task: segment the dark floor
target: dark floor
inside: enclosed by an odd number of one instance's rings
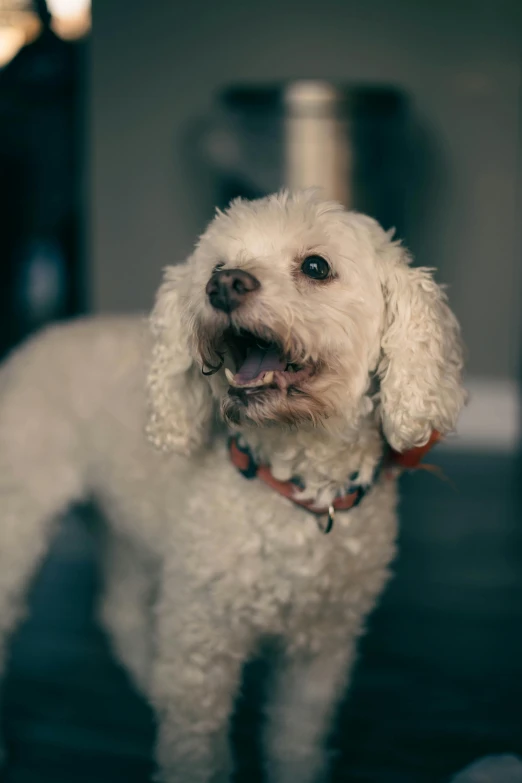
[[[436,455],[457,488],[422,473],[404,477],[401,546],[394,579],[363,643],[353,685],[339,720],[334,742],[340,750],[334,783],[445,783],[450,775],[477,757],[498,752],[522,753],[522,535],[520,491],[516,490],[517,464],[509,458],[440,454]],[[11,761],[2,781],[13,783],[143,783],[150,778],[153,725],[149,710],[132,691],[122,671],[111,660],[106,643],[91,621],[95,572],[89,535],[76,520],[68,520],[36,585],[30,618],[17,635],[7,682],[3,715]],[[238,733],[244,747],[252,745],[247,715]],[[253,762],[247,760],[241,783],[254,783]]]

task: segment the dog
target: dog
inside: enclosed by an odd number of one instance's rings
[[[265,710],[264,742],[267,779],[274,783],[313,783],[327,778],[329,761],[323,745],[336,706],[347,684],[358,638],[388,579],[395,550],[398,464],[390,456],[425,448],[435,434],[453,433],[466,396],[461,379],[463,360],[459,326],[430,270],[411,266],[408,252],[372,219],[307,192],[284,192],[251,202],[236,199],[225,212],[218,211],[186,263],[167,267],[149,322],[139,317],[89,318],[50,327],[13,353],[0,372],[0,635],[3,662],[8,635],[23,615],[27,586],[46,552],[59,516],[69,505],[92,499],[107,520],[99,539],[105,580],[99,615],[118,657],[155,710],[158,722],[156,755],[159,779],[167,783],[225,783],[234,771],[227,729],[244,665],[265,639],[276,640],[279,654]]]

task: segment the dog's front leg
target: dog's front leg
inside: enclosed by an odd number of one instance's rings
[[[338,702],[342,698],[352,662],[354,644],[347,643],[345,647],[337,646],[333,649],[324,649],[316,655],[304,652],[288,653],[282,661],[274,677],[272,692],[267,708],[267,719],[264,742],[269,783],[317,783],[324,781],[328,772],[328,762],[325,743]]]
[[[157,612],[157,641],[152,680],[152,699],[158,719],[158,735],[156,753],[158,768],[158,780],[162,783],[229,783],[233,770],[232,757],[229,742],[229,722],[240,681],[243,663],[248,654],[246,641],[234,636],[225,622],[225,617],[217,618],[208,605],[208,595],[199,595],[190,590],[175,590],[173,585],[165,591]]]

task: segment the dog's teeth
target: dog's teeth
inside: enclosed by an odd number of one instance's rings
[[[235,382],[233,374],[229,368],[225,368],[225,373],[226,377],[230,384],[230,385],[234,386],[238,385]]]
[[[229,368],[225,368],[225,375],[230,385],[237,388],[249,389],[270,384],[273,383],[274,377],[274,371],[268,371],[261,377],[251,381],[243,383],[237,382],[234,375]]]

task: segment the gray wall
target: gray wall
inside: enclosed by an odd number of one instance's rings
[[[413,98],[419,125],[429,137],[431,170],[428,201],[408,239],[421,263],[440,267],[441,277],[449,283],[452,303],[462,322],[469,349],[469,369],[475,376],[514,377],[519,370],[520,240],[516,195],[519,175],[522,5],[518,0],[433,2],[416,0],[323,0],[319,3],[272,0],[256,3],[246,0],[126,2],[104,0],[95,5],[91,82],[92,152],[92,294],[94,308],[99,311],[149,309],[162,266],[185,257],[208,217],[206,181],[193,176],[180,143],[190,124],[209,109],[214,91],[225,83],[241,80],[263,81],[299,77],[396,83]]]

